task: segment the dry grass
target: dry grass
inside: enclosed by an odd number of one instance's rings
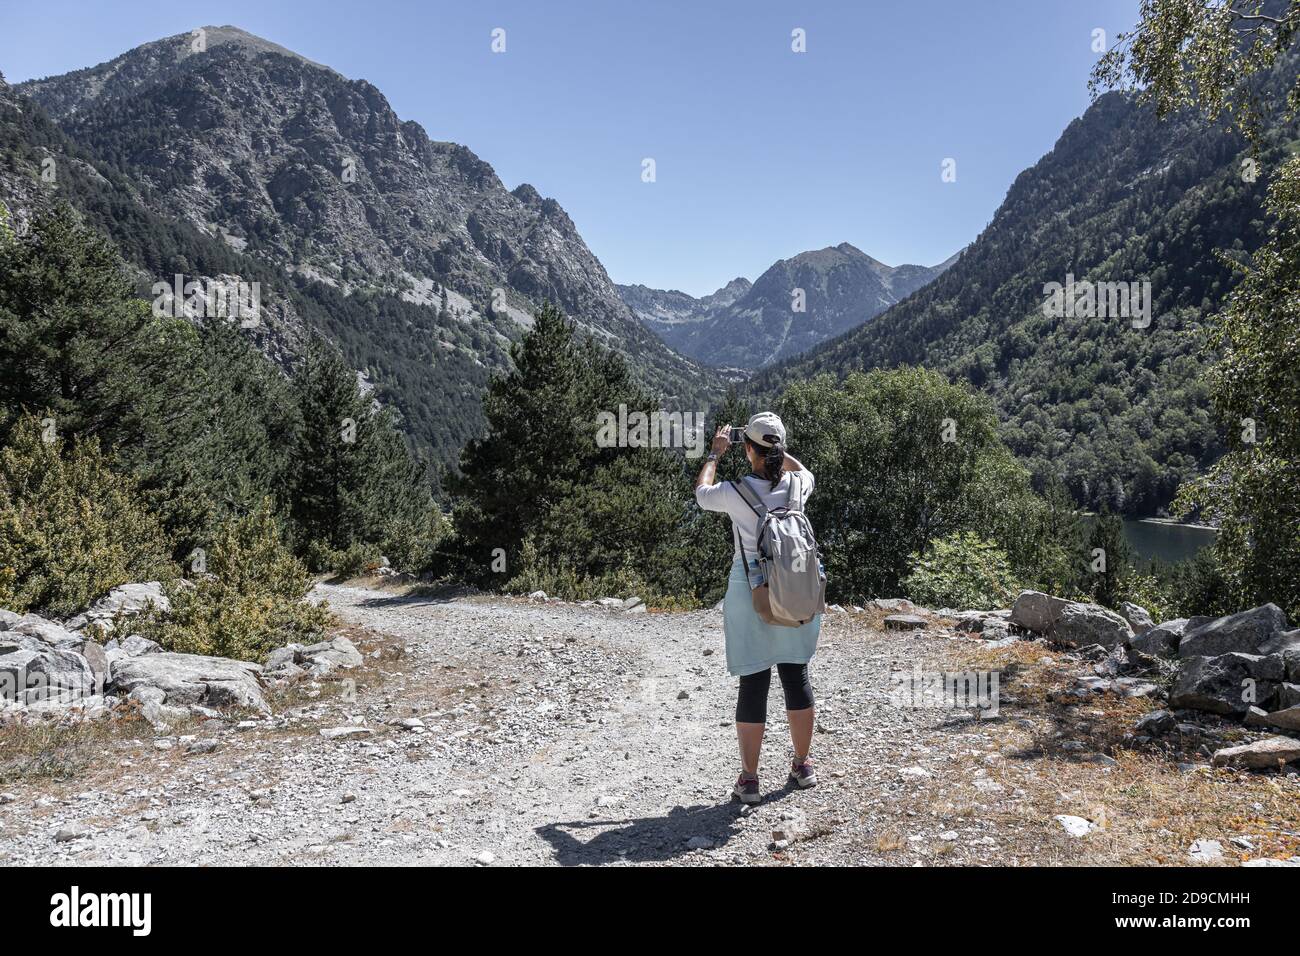
[[[0,724],[0,783],[43,779],[60,781],[80,777],[102,761],[104,754],[123,742],[153,736],[152,728],[132,709],[125,709],[111,717],[60,722],[49,721]]]
[[[967,807],[942,807],[953,814],[972,813],[1014,835],[1011,850],[1028,862],[1048,862],[1042,855],[1061,854],[1050,862],[1123,865],[1187,864],[1187,848],[1196,839],[1217,839],[1223,844],[1225,864],[1255,857],[1286,857],[1300,853],[1300,779],[1293,775],[1208,768],[1195,740],[1172,735],[1167,740],[1138,745],[1130,735],[1134,719],[1156,706],[1149,701],[1099,693],[1080,703],[1057,698],[1060,692],[1070,687],[1079,667],[1039,642],[1024,642],[1004,648],[968,647],[956,652],[964,666],[1002,670],[1002,690],[1016,702],[1003,705],[1001,718],[979,724],[1002,758],[991,761],[967,755],[953,774],[982,775],[1007,789],[1002,796],[973,790]],[[1060,813],[1090,818],[1101,829],[1081,839],[1069,838],[1053,818]],[[1208,716],[1205,722],[1210,733],[1229,740],[1243,732],[1231,724]],[[1229,844],[1231,837],[1246,837],[1255,845],[1252,851]]]

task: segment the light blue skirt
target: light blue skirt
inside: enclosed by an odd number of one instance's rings
[[[807,664],[815,654],[820,627],[820,614],[798,628],[770,625],[761,620],[753,608],[749,578],[741,561],[737,558],[732,565],[724,602],[724,629],[728,672],[735,677],[765,670],[779,663]]]

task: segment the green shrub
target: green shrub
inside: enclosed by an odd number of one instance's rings
[[[903,582],[904,593],[913,601],[923,606],[987,610],[1007,606],[1019,589],[1005,553],[994,544],[971,532],[963,532],[931,541],[926,553],[912,555],[912,571]]]
[[[271,649],[293,642],[309,642],[320,634],[330,617],[325,608],[301,601],[313,585],[310,574],[285,546],[269,502],[264,501],[250,514],[225,521],[203,557],[207,568],[192,580],[175,581],[166,588],[172,605],[170,613],[151,612],[142,623],[139,631],[168,650],[248,660],[262,660]]]
[[[789,385],[776,407],[788,430],[792,452],[816,474],[816,489],[807,506],[827,566],[828,600],[838,602],[896,596],[909,569],[908,556],[924,552],[933,540],[969,530],[992,538],[1021,570],[1037,556],[1017,543],[1023,528],[1035,525],[1044,505],[1031,490],[1027,474],[997,437],[997,419],[986,398],[923,368],[903,368],[850,374],[840,382],[828,375]]]
[[[333,569],[339,577],[348,578],[376,572],[381,565],[381,557],[376,546],[355,541],[337,553]]]
[[[73,615],[119,584],[162,577],[168,573],[167,548],[160,526],[144,508],[134,481],[114,472],[95,441],[65,442],[58,438],[54,420],[46,427],[31,415],[19,419],[8,444],[0,453],[0,604],[19,612],[32,610],[57,616]]]

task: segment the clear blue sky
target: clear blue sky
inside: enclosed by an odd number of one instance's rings
[[[208,24],[234,24],[380,88],[402,118],[418,120],[433,138],[463,143],[493,165],[508,188],[527,181],[562,204],[615,281],[707,294],[738,274],[753,279],[776,259],[846,241],[887,263],[937,263],[974,238],[987,223],[1016,175],[1048,151],[1066,124],[1086,109],[1093,29],[1103,28],[1109,41],[1136,20],[1137,0],[859,0],[605,0],[312,0],[214,0],[35,1],[0,5],[0,69],[11,83],[103,62],[140,43]],[[506,53],[492,54],[490,33],[497,26],[506,29]],[[807,53],[791,52],[792,29],[806,30]],[[657,182],[641,182],[642,159],[656,160]],[[956,183],[941,182],[943,159],[956,159]]]

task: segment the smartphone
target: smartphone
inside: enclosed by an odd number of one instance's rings
[[[738,444],[742,442],[744,438],[744,427],[732,427],[730,430],[730,442],[733,444]]]

